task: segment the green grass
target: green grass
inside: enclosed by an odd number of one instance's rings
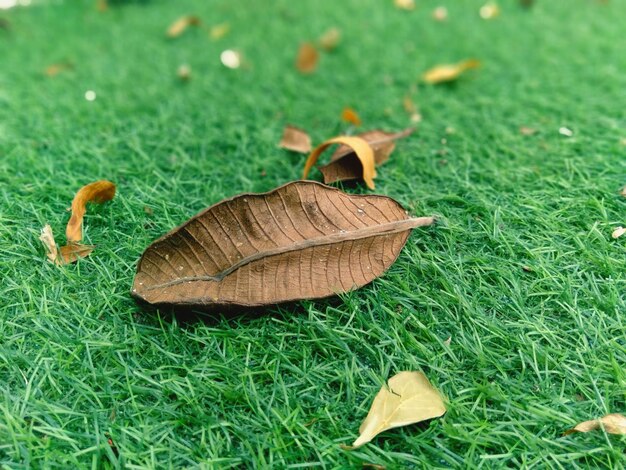
[[[0,31],[0,461],[2,468],[293,467],[359,468],[362,462],[395,468],[472,467],[574,468],[625,467],[624,438],[598,432],[560,437],[574,423],[626,409],[626,238],[612,240],[612,228],[626,222],[626,200],[617,193],[626,182],[626,107],[625,0],[541,1],[528,11],[512,0],[501,0],[502,16],[490,22],[479,19],[480,1],[419,1],[415,12],[397,11],[390,1],[149,1],[115,5],[102,15],[91,1],[35,1],[33,6],[0,12],[12,28]],[[316,142],[347,130],[338,118],[344,105],[358,109],[366,128],[402,129],[410,124],[401,99],[410,92],[424,117],[415,135],[401,142],[391,159],[379,172],[376,191],[396,198],[416,215],[439,215],[439,226],[415,231],[397,262],[382,278],[335,301],[309,302],[240,315],[186,318],[140,309],[129,295],[137,258],[152,240],[207,206],[239,192],[265,191],[299,177],[304,158],[275,147],[287,121],[308,129]],[[370,444],[350,453],[339,446],[352,443],[379,386],[400,370],[422,370],[447,397],[450,409],[444,418],[383,433]],[[73,193],[84,184],[104,177],[118,183],[117,199],[103,207],[91,207],[85,221],[86,240],[98,246],[90,258],[62,269],[47,263],[37,235],[47,221],[61,242]],[[301,77],[292,66],[297,46],[335,25],[344,35],[338,50],[322,56],[317,73]],[[180,14],[197,13],[207,24],[230,22],[232,33],[216,43],[195,28],[174,42],[164,39],[165,28]],[[430,66],[473,57],[484,65],[450,86],[423,86],[417,77]],[[249,67],[230,71],[218,62],[225,48],[241,49]],[[46,65],[70,60],[75,68],[52,78],[42,75]],[[192,67],[192,81],[181,85],[174,72],[184,62]],[[430,17],[433,7],[446,4],[450,20],[441,24]],[[535,136],[520,135],[519,126],[536,128]],[[558,134],[561,125],[574,130],[573,138]],[[97,91],[95,102],[84,100],[85,90]],[[113,439],[119,458],[106,441]]]

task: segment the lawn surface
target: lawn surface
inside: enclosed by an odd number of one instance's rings
[[[618,192],[626,182],[626,1],[539,1],[530,9],[502,0],[500,17],[488,22],[478,17],[479,1],[419,1],[416,11],[400,11],[384,0],[172,1],[119,2],[101,14],[91,2],[33,0],[33,5],[0,12],[11,28],[0,30],[0,463],[5,468],[139,467],[356,467],[365,462],[394,467],[624,467],[624,438],[598,432],[560,437],[573,424],[612,412],[626,412],[626,236],[613,241],[611,230],[626,223],[626,200]],[[409,93],[424,116],[416,134],[400,142],[390,161],[378,171],[377,192],[397,198],[413,215],[439,215],[438,226],[415,231],[392,270],[374,283],[334,301],[307,302],[246,315],[188,318],[140,309],[129,296],[137,258],[151,241],[205,207],[236,193],[266,191],[299,177],[304,157],[276,148],[285,122],[307,128],[316,142],[352,129],[338,119],[344,105],[357,109],[366,128],[398,130],[411,124],[401,102]],[[386,432],[356,452],[339,447],[354,440],[376,391],[393,373],[421,369],[449,400],[449,411],[443,418]],[[62,269],[47,262],[38,235],[47,221],[61,243],[73,193],[82,185],[105,177],[119,184],[114,202],[89,209],[85,222],[86,241],[98,245],[90,258]],[[343,32],[340,47],[322,56],[316,74],[304,77],[292,67],[297,46],[334,26]],[[477,57],[484,65],[450,86],[425,86],[418,77],[433,65]],[[196,28],[175,40],[166,40],[163,32],[178,15],[196,13],[207,25],[230,22],[232,32],[217,42]],[[219,64],[220,51],[233,47],[243,52],[247,67],[232,71]],[[74,66],[51,79],[42,73],[47,65],[68,61]],[[448,22],[435,22],[430,14],[436,5],[448,6]],[[192,80],[181,84],[175,70],[184,62],[192,68]],[[535,135],[522,135],[520,125],[536,129]],[[96,101],[85,100],[86,90],[96,91]],[[571,138],[558,133],[561,126],[572,130]]]

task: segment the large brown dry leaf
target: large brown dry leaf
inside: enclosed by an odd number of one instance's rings
[[[453,81],[457,79],[461,74],[467,70],[477,68],[480,66],[480,61],[473,59],[467,59],[469,60],[462,61],[456,64],[449,64],[436,66],[425,72],[422,78],[426,83],[435,84]]]
[[[115,196],[116,186],[112,183],[105,180],[101,180],[85,185],[76,194],[71,205],[72,214],[70,219],[66,228],[66,237],[68,243],[75,242],[80,242],[82,239],[82,223],[86,208],[87,203],[102,203],[110,200]]]
[[[563,435],[568,435],[573,433],[580,432],[584,433],[598,429],[604,429],[606,433],[613,434],[619,434],[623,435],[626,434],[626,417],[620,414],[608,414],[601,418],[579,423],[573,428],[566,431]]]
[[[342,144],[352,149],[360,164],[360,173],[356,174],[363,179],[369,189],[375,189],[374,179],[376,176],[374,151],[368,142],[363,138],[351,136],[340,136],[325,141],[313,150],[306,160],[303,172],[303,179],[306,179],[311,169],[323,151],[333,144]]]
[[[310,136],[303,130],[294,126],[288,125],[284,129],[282,138],[279,143],[279,147],[300,153],[310,153],[312,145]]]
[[[244,306],[259,306],[303,299],[323,298],[363,286],[384,273],[396,259],[413,228],[433,224],[433,217],[411,218],[397,202],[387,197],[375,195],[350,195],[316,182],[296,181],[264,194],[244,194],[223,201],[201,212],[150,245],[140,258],[132,292],[134,297],[154,305],[169,305],[209,309],[213,307]]]
[[[46,249],[46,253],[49,261],[55,264],[60,265],[69,264],[74,262],[89,255],[95,247],[92,245],[86,245],[75,243],[71,243],[58,249],[55,241],[51,227],[47,223],[42,230],[40,238]]]
[[[369,412],[359,429],[360,435],[353,444],[353,449],[369,442],[377,435],[386,430],[419,422],[441,416],[447,411],[440,394],[431,384],[423,373],[405,371],[397,374],[388,381],[388,387],[383,386],[378,393],[373,402]]]
[[[345,145],[340,145],[331,157],[330,163],[319,168],[323,175],[326,184],[342,181],[358,179],[363,178],[363,165],[355,152],[349,147]],[[356,136],[368,142],[374,153],[374,157],[375,167],[385,163],[395,148],[395,141],[400,138],[406,137],[412,133],[413,129],[410,128],[397,133],[390,133],[379,130],[372,130]]]
[[[315,71],[319,57],[319,54],[315,47],[309,43],[303,43],[298,50],[298,54],[296,60],[296,67],[298,71],[305,74],[309,74]]]
[[[183,16],[179,18],[170,25],[166,32],[166,35],[171,38],[175,38],[180,36],[191,26],[198,26],[202,23],[199,18],[195,16],[191,16]]]

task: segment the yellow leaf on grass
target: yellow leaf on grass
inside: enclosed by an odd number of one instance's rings
[[[353,444],[353,449],[369,442],[377,435],[386,430],[419,422],[441,416],[447,411],[440,394],[432,385],[423,373],[406,371],[399,373],[388,380],[388,387],[383,386],[376,396],[368,414],[359,429],[360,435]]]
[[[464,72],[470,69],[478,68],[480,65],[480,61],[473,59],[468,59],[455,64],[449,64],[439,65],[432,68],[425,72],[422,78],[426,82],[432,84],[454,81]]]
[[[350,123],[356,126],[360,126],[362,122],[357,112],[353,109],[349,107],[345,107],[341,113],[341,117],[343,121]]]
[[[327,51],[331,51],[335,49],[338,45],[341,39],[341,33],[339,29],[335,28],[331,28],[322,35],[319,40],[319,44],[321,48]]]
[[[298,71],[305,74],[309,74],[315,71],[319,57],[319,54],[315,47],[309,43],[303,43],[300,47],[296,59],[296,67]]]
[[[494,3],[487,3],[481,7],[479,13],[482,18],[488,20],[495,18],[500,15],[500,9],[498,5]]]
[[[611,434],[617,434],[626,435],[626,417],[620,414],[608,414],[601,418],[579,423],[573,428],[565,431],[564,435],[567,435],[578,432],[584,433],[598,429],[604,429],[605,432]]]
[[[305,163],[303,174],[303,179],[307,179],[309,172],[323,151],[334,144],[343,144],[353,149],[354,152],[361,163],[363,168],[363,173],[362,177],[368,188],[372,189],[376,188],[373,180],[376,176],[374,151],[368,142],[362,138],[351,136],[340,136],[327,140],[314,149],[308,157]]]
[[[409,10],[414,10],[415,8],[415,0],[394,0],[394,4],[398,9]]]
[[[199,26],[201,22],[199,18],[195,16],[191,16],[187,15],[179,18],[170,25],[166,32],[166,35],[171,38],[175,38],[181,35],[191,26]]]
[[[102,203],[110,200],[115,196],[116,186],[112,183],[105,180],[101,180],[85,185],[76,193],[71,206],[72,214],[66,228],[66,234],[67,242],[80,242],[82,239],[82,223],[86,208],[87,203],[91,202],[96,203]]]
[[[294,126],[288,125],[284,129],[282,138],[279,143],[279,147],[299,153],[310,153],[312,145],[310,136],[303,130]]]
[[[230,23],[222,23],[211,27],[209,34],[212,40],[216,41],[222,38],[227,35],[230,31]]]

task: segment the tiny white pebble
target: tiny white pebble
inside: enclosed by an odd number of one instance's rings
[[[567,137],[572,137],[573,135],[573,131],[570,129],[566,127],[560,127],[559,130],[559,134],[563,135]]]

